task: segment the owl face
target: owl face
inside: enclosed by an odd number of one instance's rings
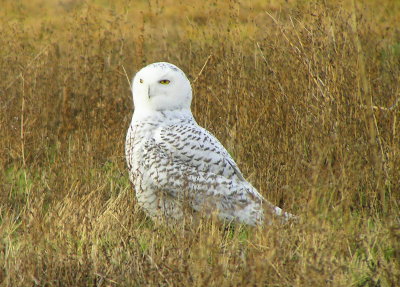
[[[190,107],[192,96],[192,89],[189,81],[181,69],[171,64],[164,62],[160,62],[151,64],[141,69],[134,77],[132,87],[133,98],[135,107],[135,112],[163,111],[185,109],[190,109]]]

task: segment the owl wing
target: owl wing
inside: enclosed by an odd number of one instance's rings
[[[203,128],[192,125],[174,125],[158,128],[153,137],[148,139],[145,144],[142,159],[141,177],[144,182],[138,182],[137,185],[150,186],[155,190],[161,191],[168,196],[176,200],[186,199],[195,211],[217,211],[219,217],[228,220],[236,220],[248,224],[255,225],[263,221],[263,198],[252,185],[245,180],[231,157],[219,142]]]
[[[246,182],[240,170],[235,162],[223,146],[210,132],[199,126],[195,122],[191,122],[184,125],[180,124],[165,126],[157,130],[154,141],[174,158],[179,159],[189,166],[193,167],[195,170],[210,173],[230,179]]]

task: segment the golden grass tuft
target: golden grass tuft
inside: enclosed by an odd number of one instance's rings
[[[284,1],[196,1],[186,4],[170,0],[120,1],[31,0],[3,2],[0,14],[0,207],[0,286],[396,286],[400,280],[400,130],[399,126],[400,106],[400,4],[395,1],[336,2]],[[147,218],[138,206],[128,180],[124,157],[124,139],[133,109],[128,80],[144,65],[156,61],[169,61],[181,67],[192,81],[194,92],[193,111],[199,123],[214,133],[230,151],[248,179],[272,202],[300,216],[301,220],[293,226],[270,226],[260,229],[226,226],[214,220],[203,220],[198,227],[188,223],[174,227],[157,225]]]

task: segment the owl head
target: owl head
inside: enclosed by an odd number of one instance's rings
[[[190,108],[192,97],[192,91],[190,83],[183,71],[174,65],[166,62],[157,62],[149,65],[141,69],[135,76],[133,80],[132,87],[133,99],[135,107],[135,112],[169,111],[180,110],[190,110]]]

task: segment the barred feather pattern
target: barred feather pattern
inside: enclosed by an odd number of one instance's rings
[[[173,115],[163,112],[137,122],[133,121],[129,128],[126,140],[126,157],[128,165],[130,178],[135,188],[138,202],[151,217],[159,219],[163,218],[179,220],[184,216],[184,205],[186,204],[196,212],[202,211],[206,213],[215,212],[221,219],[229,221],[237,221],[251,225],[261,224],[264,218],[263,205],[264,199],[251,184],[246,181],[234,161],[219,141],[206,130],[197,125],[193,118],[189,115],[177,117],[175,111]],[[281,210],[271,205],[272,211],[280,216]]]
[[[125,150],[130,179],[134,187],[139,204],[149,216],[155,219],[180,220],[186,215],[186,211],[192,213],[215,214],[222,220],[239,222],[251,225],[263,224],[265,215],[277,216],[285,220],[292,216],[265,200],[251,184],[246,181],[235,162],[220,142],[209,132],[197,124],[191,112],[190,107],[192,93],[190,84],[184,73],[174,65],[167,63],[155,63],[144,68],[137,73],[133,81],[133,95],[135,110],[126,138]]]

